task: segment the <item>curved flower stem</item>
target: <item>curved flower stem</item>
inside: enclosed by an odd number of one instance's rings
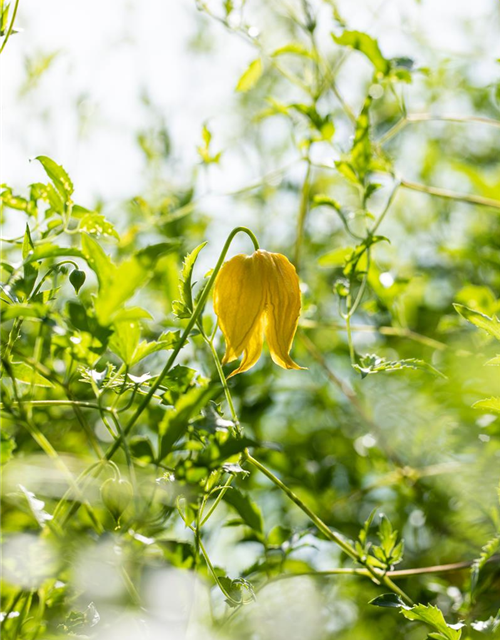
[[[165,366],[135,412],[125,426],[122,433],[105,454],[106,459],[111,459],[121,445],[122,440],[127,436],[145,409],[160,386],[165,376],[173,365],[179,353],[184,346],[192,330],[196,324],[207,301],[213,287],[216,278],[222,266],[233,239],[240,232],[246,233],[250,238],[254,244],[255,250],[259,250],[259,244],[256,237],[251,230],[245,227],[236,227],[230,233],[222,250],[216,265],[210,278],[176,347],[173,351]]]

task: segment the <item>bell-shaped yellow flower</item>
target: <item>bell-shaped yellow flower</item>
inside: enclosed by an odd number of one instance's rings
[[[273,362],[286,369],[302,369],[289,356],[299,317],[301,306],[301,298],[298,277],[295,268],[286,257],[280,254],[259,250],[249,256],[241,254],[234,257],[223,265],[215,281],[214,294],[214,309],[226,342],[226,350],[222,363],[227,364],[244,355],[240,365],[229,377],[245,371],[254,366],[261,354],[265,334]]]

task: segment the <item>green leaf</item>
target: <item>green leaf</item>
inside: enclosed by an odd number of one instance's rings
[[[54,385],[46,378],[37,372],[30,366],[23,362],[11,362],[10,365],[14,378],[20,382],[28,384],[33,384],[40,387],[54,387]]]
[[[23,278],[22,289],[25,295],[29,296],[32,291],[36,281],[38,272],[34,265],[27,261],[29,257],[34,251],[34,247],[31,236],[30,230],[28,224],[26,224],[22,248],[23,270],[24,277]]]
[[[246,92],[252,89],[257,83],[261,76],[263,72],[263,67],[261,58],[258,58],[252,61],[246,70],[242,75],[239,80],[236,87],[236,91],[241,92]]]
[[[369,600],[369,604],[376,606],[390,608],[396,608],[405,607],[404,603],[399,596],[393,593],[388,593],[378,596],[370,601]]]
[[[174,409],[168,410],[160,426],[161,443],[159,460],[163,460],[171,451],[176,442],[186,433],[190,423],[190,420],[198,416],[201,410],[218,391],[215,387],[200,386],[192,388],[180,397]]]
[[[78,230],[81,232],[86,232],[98,237],[102,235],[105,236],[113,237],[119,240],[119,236],[114,227],[102,214],[91,212],[83,216],[78,226]]]
[[[339,247],[327,253],[320,256],[318,260],[319,266],[324,267],[338,267],[343,266],[346,262],[347,258],[352,255],[353,251],[353,247],[346,246],[342,247]]]
[[[224,500],[235,509],[245,523],[252,529],[262,536],[263,532],[263,521],[261,512],[257,505],[245,494],[235,488],[232,488],[224,494]]]
[[[163,350],[172,350],[176,348],[180,341],[180,331],[170,332],[162,334],[158,340],[149,342],[143,341],[138,345],[133,355],[133,357],[130,363],[132,365],[136,364],[143,359],[153,353]]]
[[[278,57],[284,55],[294,55],[311,59],[315,60],[317,57],[314,51],[310,50],[303,44],[299,42],[291,42],[286,45],[275,50],[271,55],[273,57]]]
[[[432,637],[442,638],[446,640],[459,640],[461,636],[461,629],[464,625],[460,623],[456,625],[448,625],[445,620],[442,612],[436,607],[432,605],[427,605],[419,604],[411,608],[402,607],[400,611],[407,619],[423,622],[431,626],[438,631],[438,635]]]
[[[485,331],[500,341],[500,322],[496,316],[491,317],[460,304],[455,303],[453,306],[460,315],[469,322]]]
[[[500,397],[491,397],[487,398],[477,401],[471,406],[476,409],[480,409],[492,411],[497,412],[495,413],[500,413]]]
[[[491,558],[500,550],[500,534],[498,534],[486,544],[483,546],[479,558],[473,562],[471,570],[471,591],[474,591],[477,586],[480,572]]]
[[[31,263],[50,258],[65,257],[76,257],[85,259],[86,257],[82,251],[76,248],[66,247],[60,247],[52,243],[44,243],[36,246],[32,253],[29,254],[25,261],[25,264]]]
[[[184,258],[181,274],[179,281],[179,288],[180,300],[173,302],[174,313],[180,318],[188,318],[192,316],[193,306],[192,289],[195,283],[192,282],[192,277],[195,264],[199,254],[206,245],[207,243],[203,242]]]
[[[116,271],[116,267],[97,242],[90,236],[86,234],[82,234],[81,240],[82,248],[82,253],[91,268],[96,274],[100,288],[103,287],[111,281]]]
[[[414,358],[406,359],[395,361],[388,361],[374,354],[368,354],[360,358],[360,364],[354,364],[353,367],[360,372],[363,378],[368,375],[383,372],[391,372],[398,371],[409,368],[409,369],[422,370],[442,378],[446,379],[446,376],[429,364],[422,360]]]
[[[97,319],[101,325],[108,325],[115,319],[125,320],[121,308],[144,284],[149,278],[157,260],[160,256],[173,250],[179,244],[175,242],[165,242],[142,249],[116,267],[97,242],[90,236],[82,233],[82,252],[89,265],[96,273],[99,284],[99,291],[95,301],[95,308]]]
[[[37,156],[35,159],[41,163],[46,173],[53,183],[65,201],[67,202],[74,191],[74,187],[72,182],[64,168],[46,156]]]
[[[132,363],[134,355],[139,344],[141,332],[141,328],[138,322],[123,321],[114,323],[114,332],[109,342],[109,348],[122,359],[125,364],[129,365]]]
[[[390,62],[382,55],[377,41],[367,34],[359,31],[350,31],[346,30],[339,36],[332,35],[334,41],[341,46],[348,46],[359,51],[368,58],[378,72],[385,76],[389,73],[391,66]]]
[[[136,258],[132,257],[119,265],[112,273],[111,277],[104,281],[99,288],[99,292],[95,300],[95,308],[97,319],[101,325],[107,325],[111,323],[114,315],[126,301],[127,301],[143,286],[150,275],[149,269],[144,268]]]

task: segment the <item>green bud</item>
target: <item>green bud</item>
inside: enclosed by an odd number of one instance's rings
[[[75,290],[76,294],[78,294],[86,279],[86,275],[84,271],[78,269],[74,269],[70,274],[69,279]]]

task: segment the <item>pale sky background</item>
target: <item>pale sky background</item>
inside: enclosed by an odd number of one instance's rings
[[[100,196],[106,201],[121,200],[142,189],[144,160],[135,140],[136,131],[148,125],[147,113],[138,96],[144,89],[165,118],[180,160],[179,174],[198,160],[196,150],[203,121],[210,121],[216,147],[234,143],[231,116],[238,98],[233,91],[237,80],[256,51],[219,25],[202,19],[192,0],[90,0],[84,3],[65,0],[21,0],[17,24],[24,31],[12,37],[1,59],[3,128],[1,180],[19,188],[43,177],[41,169],[27,161],[32,157],[45,153],[66,167],[76,186],[75,200],[84,204]],[[478,83],[498,80],[499,71],[494,59],[500,57],[498,2],[494,0],[423,0],[419,3],[412,0],[343,0],[338,4],[350,28],[364,30],[379,38],[385,56],[423,54],[423,42],[436,52],[482,59],[477,65]],[[252,182],[257,176],[255,169],[233,154],[212,177],[214,189],[229,190]],[[38,84],[21,98],[18,94],[25,81],[25,59],[39,53],[60,52]],[[247,21],[264,32],[269,48],[279,45],[284,34],[266,29],[263,13],[252,9],[258,3],[248,0]],[[208,53],[195,53],[189,46],[200,29],[209,30],[212,47]],[[347,68],[341,81],[347,99],[356,96],[356,88]],[[328,47],[330,19],[324,41]],[[330,13],[327,5],[320,3],[322,12]],[[86,119],[82,134],[79,118]],[[464,20],[468,23],[469,34],[464,33]],[[421,64],[430,64],[433,60],[417,60]]]

